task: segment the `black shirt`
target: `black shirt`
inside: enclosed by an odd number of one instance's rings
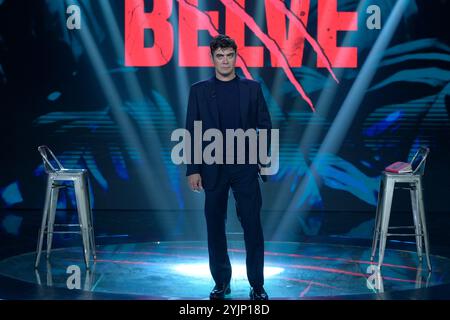
[[[217,103],[218,107],[220,131],[222,132],[224,138],[223,141],[223,162],[225,165],[227,152],[226,149],[226,129],[232,129],[234,130],[242,128],[241,121],[239,101],[239,87],[238,76],[233,79],[228,81],[223,81],[215,78],[215,85],[217,96]],[[237,145],[235,142],[234,149],[234,164],[237,164]]]
[[[229,81],[222,81],[216,78],[215,79],[215,84],[217,96],[217,105],[218,105],[220,129],[225,135],[226,129],[237,129],[242,127],[241,124],[239,102],[239,87],[238,78],[236,77]]]

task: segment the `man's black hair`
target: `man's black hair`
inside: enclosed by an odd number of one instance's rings
[[[219,48],[230,48],[234,49],[235,53],[237,50],[237,46],[234,40],[228,36],[226,35],[219,34],[211,40],[210,45],[211,56],[215,54],[213,53]]]

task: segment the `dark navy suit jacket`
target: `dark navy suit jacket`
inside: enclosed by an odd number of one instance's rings
[[[192,143],[194,138],[194,121],[202,121],[202,135],[207,130],[211,128],[220,129],[219,118],[219,114],[215,84],[215,76],[210,79],[196,83],[191,86],[190,90],[186,121],[186,129],[190,132]],[[245,131],[251,128],[255,129],[267,129],[269,139],[270,137],[270,130],[272,127],[270,115],[259,82],[243,78],[237,76],[239,85],[239,104],[242,128]],[[207,164],[202,161],[202,164],[194,164],[193,142],[192,144],[191,157],[191,164],[187,164],[187,169],[186,176],[198,173],[202,176],[202,184],[205,189],[213,189],[217,180],[220,165],[216,164]],[[212,142],[206,142],[202,144],[202,153],[205,146]],[[258,165],[255,164],[250,167],[258,171]],[[223,142],[225,145],[225,138]]]

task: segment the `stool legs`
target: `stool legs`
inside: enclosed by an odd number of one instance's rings
[[[381,220],[380,217],[382,210],[382,195],[384,191],[384,180],[382,177],[380,181],[380,186],[379,190],[378,197],[374,227],[373,241],[372,244],[371,256],[370,260],[373,261],[377,247],[379,239],[380,233]]]
[[[43,241],[45,232],[47,225],[48,214],[50,205],[50,199],[52,190],[52,186],[53,180],[49,177],[48,176],[47,183],[46,194],[45,198],[45,202],[44,206],[42,219],[41,226],[39,230],[38,238],[37,251],[35,263],[35,268],[37,268],[39,264],[42,251]]]
[[[79,214],[80,225],[81,230],[86,267],[89,268],[89,259],[91,255],[95,253],[90,251],[94,248],[94,239],[92,239],[93,232],[91,222],[92,224],[92,215],[91,213],[88,195],[88,188],[85,177],[80,177],[82,178],[74,180],[75,187],[75,191],[77,202],[77,206]]]
[[[51,252],[53,235],[55,217],[56,213],[57,203],[59,192],[59,187],[52,184],[51,196],[50,197],[50,202],[48,218],[47,229],[47,248],[46,256],[48,260]]]
[[[96,259],[92,212],[89,199],[88,181],[86,175],[84,174],[71,178],[74,184],[75,193],[78,217],[83,246],[83,254],[86,266],[89,270],[89,260],[91,253],[95,259]],[[41,224],[38,236],[37,251],[35,263],[35,269],[39,265],[45,233],[47,233],[46,249],[46,257],[49,259],[51,252],[54,229],[54,224],[56,212],[59,190],[62,186],[55,184],[55,178],[49,175],[47,183],[47,186],[45,202]],[[69,179],[60,181],[69,181]],[[59,180],[57,175],[56,180]]]
[[[379,270],[380,270],[384,257],[385,250],[389,224],[392,201],[394,189],[394,181],[390,180],[391,179],[386,179],[385,183],[385,187],[382,196],[382,202],[381,221],[380,241],[378,266]]]
[[[419,178],[417,189],[418,199],[419,213],[421,224],[423,231],[423,236],[425,247],[425,251],[428,268],[430,272],[432,270],[431,263],[429,255],[429,243],[427,230],[425,218],[425,212],[423,198],[422,180],[420,179]]]
[[[415,186],[410,190],[412,209],[414,222],[416,238],[416,243],[417,251],[419,262],[420,264],[422,261],[422,233],[423,235],[421,220],[419,213],[419,207],[418,200],[419,202],[418,192],[419,192],[416,186]]]
[[[407,181],[398,181],[394,178],[383,176],[380,186],[375,221],[374,233],[371,254],[371,261],[373,261],[378,244],[379,246],[378,268],[380,269],[383,262],[388,233],[391,208],[395,184],[397,182],[404,183]],[[419,263],[422,263],[423,257],[423,249],[425,249],[425,253],[428,269],[431,273],[431,263],[429,255],[429,243],[425,217],[425,212],[423,200],[422,182],[421,177],[408,181],[410,184],[408,188],[410,191],[415,233],[416,244]]]
[[[92,210],[91,209],[89,205],[88,209],[89,215],[90,220],[89,218],[90,225],[89,228],[90,232],[89,236],[91,248],[93,259],[96,260],[95,240],[95,238],[93,224]]]
[[[90,202],[89,189],[88,178],[85,174],[85,176],[83,176],[83,182],[85,193],[85,205],[87,210],[88,216],[88,220],[87,218],[88,223],[89,235],[91,250],[92,256],[93,254],[93,259],[96,260],[95,242],[95,238],[93,224],[93,216],[91,207]]]

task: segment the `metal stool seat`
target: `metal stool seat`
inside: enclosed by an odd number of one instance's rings
[[[411,172],[403,173],[393,173],[384,171],[381,179],[376,214],[371,256],[371,261],[373,261],[378,244],[379,246],[378,269],[380,269],[383,262],[386,244],[388,236],[415,236],[418,257],[420,263],[422,263],[423,249],[423,242],[425,246],[425,252],[428,270],[431,271],[431,264],[429,254],[429,246],[428,235],[426,226],[422,187],[422,177],[424,173],[425,164],[429,149],[421,146],[414,156],[411,162]],[[389,227],[391,208],[394,190],[400,187],[410,190],[414,226]],[[392,233],[388,230],[410,228],[415,229],[415,233]]]
[[[37,268],[39,264],[43,246],[44,234],[47,234],[46,251],[46,256],[49,260],[52,244],[53,234],[58,233],[74,233],[81,234],[83,246],[84,258],[87,268],[89,268],[89,260],[91,255],[96,259],[92,211],[90,206],[88,182],[88,171],[85,169],[65,169],[47,146],[39,146],[38,149],[43,160],[45,170],[48,175],[45,202],[41,226],[38,237],[37,252],[35,266]],[[54,224],[59,190],[63,188],[72,187],[72,185],[67,185],[63,182],[73,182],[73,186],[75,193],[78,217],[79,224]],[[54,227],[78,227],[80,230],[72,231],[56,231]]]

